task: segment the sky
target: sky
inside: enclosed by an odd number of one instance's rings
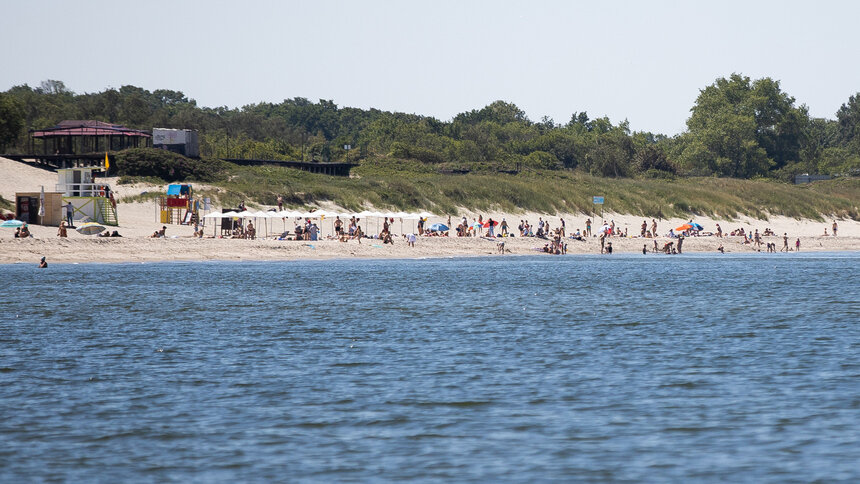
[[[24,83],[36,87],[45,79],[61,80],[75,93],[92,93],[125,85],[181,91],[201,106],[233,108],[260,102],[277,102],[296,97],[331,100],[341,107],[373,108],[432,116],[444,121],[499,100],[515,103],[535,122],[547,115],[558,123],[568,123],[572,113],[586,111],[591,117],[608,116],[614,124],[627,119],[632,130],[674,135],[683,131],[699,90],[732,73],[778,79],[784,91],[809,108],[811,116],[833,118],[838,108],[860,89],[860,40],[856,28],[860,2],[852,1],[586,1],[320,1],[151,1],[140,2],[40,0],[36,2],[2,0],[4,40],[0,44],[0,92]]]

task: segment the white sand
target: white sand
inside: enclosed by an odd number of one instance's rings
[[[415,248],[409,248],[401,237],[396,238],[393,246],[372,240],[341,242],[324,240],[315,242],[263,240],[212,239],[213,227],[208,225],[205,239],[191,239],[193,228],[186,226],[168,225],[166,239],[152,239],[148,236],[161,227],[154,202],[142,203],[119,203],[118,208],[119,227],[109,227],[120,232],[124,238],[101,238],[81,235],[71,229],[67,239],[57,237],[57,228],[30,225],[33,239],[13,239],[14,229],[0,229],[0,263],[37,262],[42,255],[50,262],[107,262],[185,260],[277,260],[351,258],[407,258],[496,255],[496,242],[480,238],[434,237],[419,238]],[[801,251],[860,251],[860,222],[839,219],[839,237],[822,236],[825,228],[831,233],[832,218],[826,222],[775,217],[759,220],[743,217],[730,221],[697,216],[693,219],[704,226],[706,231],[714,231],[718,222],[726,233],[742,226],[747,232],[769,227],[780,236],[764,238],[764,242],[777,243],[777,249],[782,247],[782,234],[787,233],[793,248],[795,238],[801,238]],[[17,162],[0,158],[0,195],[11,201],[16,191],[38,191],[42,184],[47,191],[54,190],[56,174]],[[642,221],[647,220],[650,229],[651,219],[640,216],[607,213],[602,217],[591,217],[594,233],[604,220],[615,222],[618,227],[628,230],[629,238],[611,237],[614,252],[640,253],[644,244],[653,248],[653,239],[638,239]],[[585,227],[586,214],[484,213],[484,218],[506,219],[513,234],[521,219],[536,225],[540,216],[554,228],[560,225],[560,217],[565,219],[568,234]],[[727,252],[752,252],[757,249],[742,242],[740,237],[690,237],[684,241],[684,253],[702,252],[715,253],[721,243]],[[505,238],[508,254],[535,254],[547,241],[541,238]],[[116,179],[107,179],[119,198],[137,194],[143,191],[163,191],[163,187],[144,185],[116,185]],[[584,242],[567,240],[569,253],[599,253],[599,241],[594,237]],[[657,220],[660,235],[684,223],[689,219]],[[416,222],[405,219],[402,225],[398,219],[392,226],[394,234],[413,232]],[[285,227],[292,231],[294,219],[268,221],[279,234]],[[454,227],[465,214],[470,223],[478,214],[465,211],[450,218]],[[378,220],[373,219],[361,222],[370,234],[378,231]],[[332,234],[332,219],[326,219],[321,226],[323,235]],[[446,217],[430,217],[427,225],[438,222],[447,223]],[[335,205],[326,204],[324,208],[339,210]],[[657,240],[661,244],[669,239],[662,237]],[[263,231],[262,221],[257,232]]]

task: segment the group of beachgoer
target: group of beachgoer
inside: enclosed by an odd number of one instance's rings
[[[20,227],[17,227],[14,234],[14,238],[28,238],[33,236],[30,231],[27,223],[23,223]]]

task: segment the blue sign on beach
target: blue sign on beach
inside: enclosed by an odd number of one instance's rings
[[[604,197],[600,196],[593,196],[593,204],[603,204],[604,202]]]

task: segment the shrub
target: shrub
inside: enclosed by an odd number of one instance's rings
[[[523,158],[522,162],[525,166],[533,168],[555,170],[561,168],[561,164],[554,154],[543,151],[533,151]]]
[[[122,177],[153,177],[168,181],[181,181],[190,179],[200,181],[214,181],[218,179],[224,163],[218,160],[200,160],[187,158],[181,155],[164,150],[147,148],[138,148],[121,151],[116,156],[116,173]]]
[[[391,156],[403,159],[412,159],[427,163],[437,164],[443,161],[442,155],[432,150],[425,148],[411,145],[401,142],[394,142],[391,146]]]

